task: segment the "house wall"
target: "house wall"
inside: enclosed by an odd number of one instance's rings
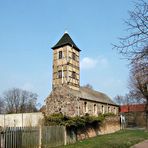
[[[79,115],[85,115],[87,113],[90,115],[97,116],[99,114],[111,113],[118,114],[119,107],[113,105],[102,103],[97,102],[93,101],[89,101],[84,99],[80,99],[78,103],[79,105],[79,111],[76,112],[79,112]]]
[[[38,126],[42,124],[43,114],[40,112],[36,112],[38,113],[26,113],[10,114],[1,114],[0,117],[0,126],[3,127],[23,127],[34,126]]]
[[[69,116],[83,116],[87,113],[90,115],[96,116],[99,114],[111,113],[118,114],[118,107],[116,106],[103,103],[96,102],[94,101],[90,101],[83,99],[81,99],[75,96],[71,93],[70,92],[66,87],[60,86],[57,90],[53,91],[52,92],[48,98],[46,100],[46,114],[62,113],[63,114]]]

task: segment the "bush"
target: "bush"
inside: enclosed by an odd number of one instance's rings
[[[100,123],[106,118],[104,117],[113,116],[113,114],[105,114],[103,115],[101,114],[97,116],[90,116],[87,114],[84,116],[69,117],[64,115],[60,113],[56,114],[54,114],[47,116],[45,114],[44,118],[45,122],[45,125],[49,126],[58,125],[62,125],[68,127],[72,127],[76,128],[83,127],[88,124]]]

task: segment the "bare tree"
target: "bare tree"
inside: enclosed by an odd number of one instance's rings
[[[89,84],[84,85],[83,87],[91,89],[93,89],[93,86],[92,85],[88,83]]]
[[[129,12],[129,20],[128,18],[125,22],[127,26],[127,29],[128,35],[124,37],[119,38],[119,45],[114,45],[115,48],[118,49],[119,52],[129,59],[130,59],[130,63],[131,69],[130,73],[131,73],[129,85],[130,91],[131,96],[133,96],[137,98],[145,98],[147,101],[147,94],[148,74],[148,4],[147,2],[143,0],[139,0],[136,4],[135,2],[135,6],[134,10],[130,11]]]
[[[123,105],[124,103],[124,96],[118,95],[114,97],[114,101],[119,105]]]
[[[32,112],[37,110],[36,108],[37,94],[24,90],[18,89],[19,88],[14,88],[10,90],[9,90],[5,92],[4,92],[3,96],[3,100],[5,101],[6,108],[6,112],[9,113],[15,113],[28,112]]]
[[[132,64],[132,68],[130,73],[131,73],[130,77],[129,86],[130,92],[130,96],[131,96],[136,99],[140,102],[144,102],[145,104],[145,108],[146,120],[147,130],[148,128],[148,67],[144,64],[138,61],[139,62],[134,62],[134,64]]]
[[[128,93],[124,95],[126,96],[122,97],[124,98],[124,105],[130,106],[129,105],[134,103],[138,103],[137,100],[136,100]]]
[[[118,95],[114,97],[114,101],[119,105],[127,105],[127,106],[131,104],[143,103],[143,101],[140,97],[140,99],[134,96],[131,91],[130,92],[124,95],[125,96]]]
[[[148,87],[147,89],[148,83],[148,2],[147,2],[143,0],[139,0],[135,5],[135,6],[134,10],[130,11],[129,12],[129,19],[126,20],[125,23],[127,26],[127,36],[119,38],[119,44],[114,46],[118,51],[128,59],[130,60],[131,72],[130,81],[129,83],[130,95],[132,98],[136,98],[137,100],[141,101],[141,99],[145,100],[146,104],[146,110],[145,108],[146,115],[146,119],[148,119]],[[147,130],[148,128],[148,121],[146,121],[147,125]]]
[[[132,69],[131,72],[129,84],[129,87],[131,96],[136,97],[134,98],[148,100],[148,92],[147,88],[148,80],[148,68],[145,69],[141,71],[136,68],[137,69]]]
[[[125,22],[127,26],[127,30],[128,35],[124,37],[120,37],[119,39],[119,43],[118,45],[114,45],[114,49],[115,47],[119,52],[120,53],[127,57],[128,59],[132,59],[132,62],[136,61],[140,59],[148,56],[148,4],[147,2],[143,0],[139,0],[136,4],[135,2],[135,9],[131,11],[129,11],[129,20],[128,18]]]
[[[4,102],[0,96],[0,114],[3,113],[4,113]]]

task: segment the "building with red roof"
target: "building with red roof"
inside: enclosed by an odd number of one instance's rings
[[[125,115],[126,123],[127,127],[136,126],[141,127],[145,127],[146,122],[145,118],[146,120],[145,111],[145,104],[131,104],[127,105],[124,105],[120,106],[120,113],[123,113]]]
[[[122,113],[135,112],[144,112],[145,110],[145,104],[131,104],[129,105],[124,105],[120,106],[120,112]]]

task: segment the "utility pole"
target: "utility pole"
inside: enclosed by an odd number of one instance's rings
[[[146,94],[147,92],[146,97],[146,104],[145,108],[146,116],[146,131],[148,131],[148,84],[146,84],[147,91]]]

